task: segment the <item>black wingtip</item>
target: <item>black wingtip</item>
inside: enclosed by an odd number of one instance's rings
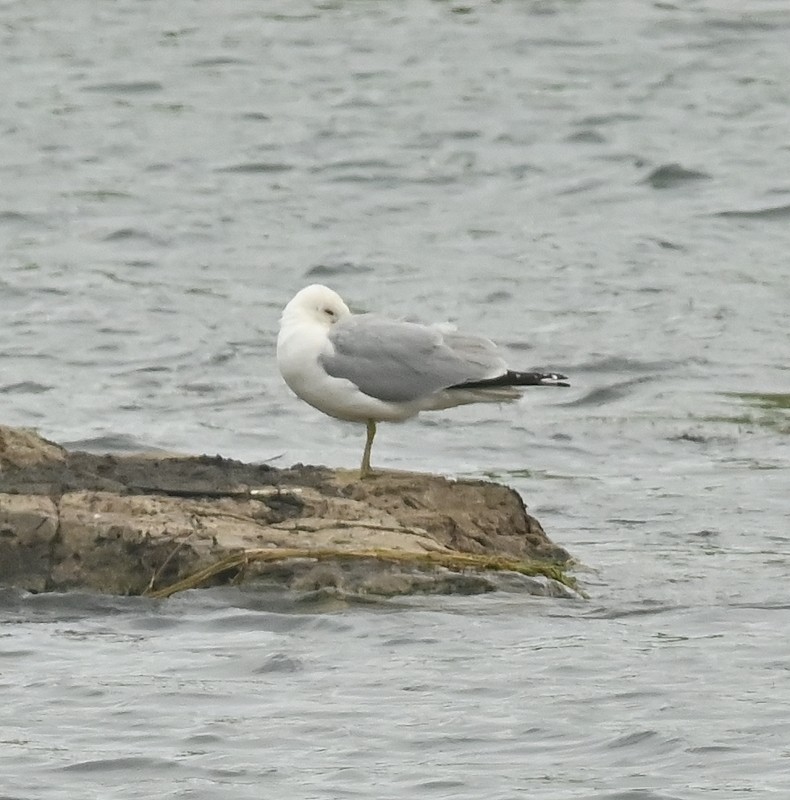
[[[570,387],[567,376],[557,373],[545,373],[540,378],[540,385],[551,386]]]
[[[503,387],[530,386],[551,386],[570,387],[567,376],[557,373],[527,372],[520,372],[509,370],[502,375],[495,378],[469,382],[449,387],[451,389],[479,389]]]

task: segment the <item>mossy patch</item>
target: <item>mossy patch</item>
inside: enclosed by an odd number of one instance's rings
[[[574,579],[560,565],[549,562],[521,560],[504,557],[478,554],[429,551],[422,553],[416,553],[376,549],[355,551],[332,548],[318,549],[268,549],[250,549],[231,554],[171,585],[158,589],[154,588],[155,575],[144,595],[155,598],[166,598],[178,592],[203,586],[219,577],[221,582],[233,582],[243,573],[244,567],[256,562],[276,562],[291,559],[312,559],[319,561],[354,559],[370,559],[419,568],[429,569],[439,567],[457,571],[508,571],[530,576],[542,575],[564,585],[583,595]]]
[[[790,411],[790,393],[757,393],[753,392],[743,393],[731,393],[726,395],[745,400],[767,410],[780,409]]]
[[[790,434],[790,393],[748,392],[725,392],[724,396],[735,399],[754,408],[756,413],[742,413],[731,416],[707,417],[708,421],[725,422],[733,424],[766,428],[782,434]]]

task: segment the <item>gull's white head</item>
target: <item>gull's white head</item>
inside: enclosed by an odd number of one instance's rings
[[[351,312],[340,296],[328,287],[318,284],[312,284],[299,291],[284,308],[281,319],[281,324],[310,322],[319,324],[328,328],[344,317],[349,316]]]

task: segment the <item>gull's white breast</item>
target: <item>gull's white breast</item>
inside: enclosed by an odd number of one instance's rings
[[[382,401],[365,394],[350,380],[329,376],[321,364],[320,357],[333,352],[326,325],[310,320],[283,319],[277,341],[277,363],[282,376],[289,388],[301,399],[326,414],[343,420],[361,422],[371,419],[378,421],[400,421],[415,415],[421,408],[407,404],[396,404]]]

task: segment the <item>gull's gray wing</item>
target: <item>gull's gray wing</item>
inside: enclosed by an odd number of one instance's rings
[[[333,350],[322,355],[321,364],[330,376],[349,379],[365,394],[387,402],[410,402],[458,384],[492,378],[506,372],[507,366],[493,343],[486,339],[454,332],[446,333],[437,328],[383,318],[372,313],[345,317],[332,326],[328,336]]]

